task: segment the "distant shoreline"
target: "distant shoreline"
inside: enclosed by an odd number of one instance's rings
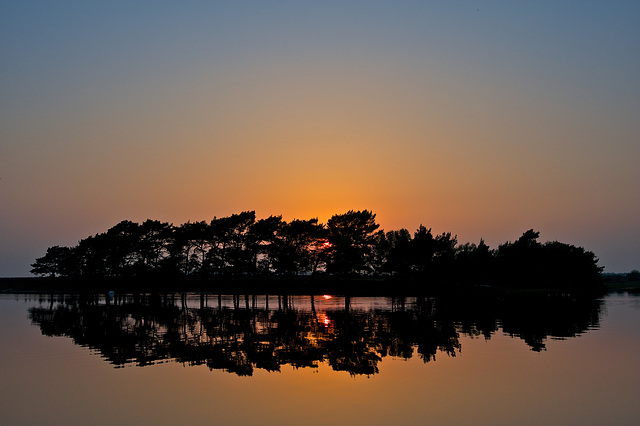
[[[174,279],[137,279],[111,278],[82,279],[39,277],[24,277],[0,278],[0,293],[99,293],[112,291],[131,293],[153,293],[192,292],[242,294],[269,294],[314,295],[330,294],[337,295],[362,296],[432,295],[455,294],[481,292],[535,293],[548,292],[581,292],[573,288],[525,288],[517,286],[491,285],[479,285],[475,286],[438,283],[430,283],[420,280],[414,280],[389,277],[372,277],[345,279],[325,276],[321,277],[296,276],[292,277],[258,277],[219,279],[178,278]],[[640,281],[628,281],[621,276],[605,277],[601,294],[609,292],[625,292],[640,293]]]
[[[329,294],[352,295],[389,296],[401,293],[422,294],[441,293],[447,285],[428,285],[424,282],[378,278],[364,278],[342,279],[331,277],[310,277],[306,276],[278,277],[266,276],[268,277],[254,277],[219,279],[180,278],[170,279],[101,278],[97,279],[76,279],[60,277],[55,278],[43,277],[11,278],[0,278],[0,293],[35,292],[87,292],[96,293],[112,291],[133,293],[166,292],[195,292],[241,294],[264,294],[315,295]]]

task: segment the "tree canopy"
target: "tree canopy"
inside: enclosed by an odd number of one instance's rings
[[[246,211],[226,217],[214,218],[210,221],[188,222],[178,226],[150,219],[140,223],[124,220],[104,232],[83,239],[74,247],[53,246],[47,249],[45,255],[35,260],[31,272],[36,275],[55,277],[119,277],[132,278],[167,277],[195,277],[215,280],[241,276],[261,277],[271,275],[286,276],[326,274],[341,279],[366,276],[420,280],[430,284],[479,285],[495,284],[513,287],[570,288],[591,288],[600,284],[602,270],[595,255],[581,247],[555,241],[538,243],[539,233],[531,229],[524,232],[520,238],[492,249],[484,242],[459,244],[456,236],[449,232],[434,235],[431,229],[422,225],[412,234],[406,229],[383,231],[376,222],[376,215],[369,210],[351,211],[334,215],[324,224],[315,219],[285,221],[280,215],[256,220],[255,211]]]

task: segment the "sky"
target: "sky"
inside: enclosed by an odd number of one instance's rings
[[[30,264],[54,244],[71,246],[126,219],[139,222],[149,218],[179,224],[254,210],[258,218],[281,214],[285,220],[318,218],[322,221],[349,210],[371,209],[384,230],[430,228],[436,233],[452,232],[461,243],[485,241],[494,248],[532,228],[540,232],[540,241],[560,241],[593,250],[606,272],[627,272],[640,266],[640,1],[449,1],[133,1],[0,1],[0,276],[29,276]]]

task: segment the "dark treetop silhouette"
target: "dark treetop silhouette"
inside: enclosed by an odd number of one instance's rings
[[[543,244],[537,241],[539,233],[529,229],[517,241],[505,243],[492,250],[484,242],[460,244],[450,232],[434,236],[430,229],[421,225],[412,236],[406,229],[385,232],[379,229],[372,211],[363,210],[334,215],[323,225],[318,219],[285,221],[279,215],[257,220],[253,210],[204,222],[188,222],[178,226],[154,220],[147,220],[140,224],[125,220],[105,232],[83,239],[74,247],[52,246],[32,264],[32,273],[44,276],[94,279],[108,277],[142,279],[196,277],[213,281],[242,277],[246,278],[330,275],[343,280],[358,277],[376,277],[407,280],[435,285],[462,285],[493,284],[508,286],[574,289],[596,289],[601,287],[601,269],[595,254],[580,247],[554,241]]]

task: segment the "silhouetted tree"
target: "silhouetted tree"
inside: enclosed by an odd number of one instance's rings
[[[246,237],[246,245],[253,258],[252,267],[255,271],[263,274],[267,274],[274,270],[277,256],[279,236],[282,228],[285,224],[281,215],[277,216],[273,216],[255,221],[251,227]]]
[[[434,237],[429,229],[421,225],[415,233],[412,242],[412,265],[417,274],[430,280],[440,280],[447,279],[452,272],[454,265],[457,240],[451,233],[443,233]]]
[[[538,271],[541,266],[541,245],[537,240],[539,233],[531,229],[524,233],[519,239],[512,243],[507,242],[499,246],[496,252],[496,256],[498,271],[498,276],[502,282],[508,285],[525,286],[535,285],[540,278]]]
[[[454,275],[457,238],[449,232],[435,236],[435,245],[436,249],[433,261],[436,273],[436,278],[441,281],[449,281]]]
[[[567,244],[555,241],[545,243],[542,247],[542,264],[538,272],[541,281],[552,287],[556,287],[559,285],[565,288],[582,289],[598,288],[602,282],[601,277],[602,267],[597,266],[598,259],[593,253],[585,250],[581,247],[577,247]]]
[[[159,268],[161,262],[169,256],[169,246],[173,235],[172,227],[169,223],[148,219],[139,226],[138,231],[138,256],[139,268],[141,271],[148,272]]]
[[[482,238],[477,246],[472,243],[468,243],[461,245],[456,248],[456,257],[455,261],[457,278],[460,282],[468,284],[484,284],[488,283],[491,274],[493,263],[493,256],[492,252]]]
[[[185,274],[189,275],[197,273],[204,276],[207,272],[209,265],[207,261],[207,255],[212,246],[212,230],[209,224],[204,221],[198,222],[186,222],[177,229],[175,238],[179,248],[182,252],[180,254],[182,267]]]
[[[278,234],[275,263],[276,272],[287,274],[305,272],[315,272],[318,266],[320,251],[325,240],[326,234],[324,226],[318,223],[318,218],[307,220],[300,220],[296,219],[289,223],[284,223]]]
[[[431,231],[431,228],[428,229],[422,225],[421,225],[415,233],[412,242],[412,267],[417,273],[423,276],[432,276],[434,268],[433,261],[436,250],[436,244]]]
[[[412,240],[411,235],[408,230],[403,228],[396,231],[389,231],[385,233],[381,231],[378,233],[377,250],[377,255],[378,269],[382,272],[393,274],[407,275],[411,272],[412,246]]]
[[[61,276],[72,276],[78,274],[77,265],[77,260],[75,250],[68,247],[54,246],[47,249],[45,256],[36,259],[36,260],[32,265],[31,273],[38,275],[43,275],[52,277]]]
[[[379,226],[375,221],[375,214],[367,210],[359,211],[351,210],[344,214],[332,216],[327,223],[328,233],[328,240],[331,245],[331,252],[327,267],[328,272],[343,275],[348,275],[354,273],[367,273],[372,271],[371,262],[373,258],[373,250],[376,240],[375,232]]]
[[[208,260],[212,265],[213,271],[226,274],[235,274],[245,273],[251,271],[253,266],[254,256],[252,252],[246,244],[250,229],[255,221],[255,211],[246,211],[239,214],[233,214],[228,217],[213,219],[210,226],[213,234],[213,244],[207,254]]]
[[[528,229],[516,242],[501,244],[496,252],[496,277],[500,283],[510,286],[520,286],[593,290],[598,290],[602,285],[601,274],[602,268],[597,265],[598,260],[592,252],[586,251],[582,248],[558,242],[549,242],[541,245],[537,240],[539,233]]]
[[[107,267],[111,276],[131,276],[135,274],[135,268],[139,261],[138,254],[138,250],[140,241],[139,234],[139,224],[128,220],[124,220],[108,230],[104,237],[107,248]]]

